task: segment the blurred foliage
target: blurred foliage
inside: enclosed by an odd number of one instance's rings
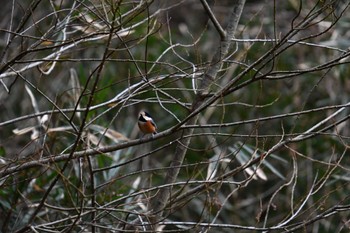
[[[349,178],[348,158],[349,124],[348,120],[314,137],[287,145],[270,156],[259,167],[268,179],[255,178],[242,171],[202,191],[177,200],[181,195],[205,182],[210,162],[216,156],[222,156],[222,161],[218,162],[217,177],[242,166],[239,156],[249,159],[248,155],[261,156],[282,139],[294,137],[301,134],[339,109],[334,106],[349,103],[349,66],[340,59],[326,69],[316,68],[340,56],[348,47],[349,4],[345,1],[271,1],[247,1],[236,38],[246,40],[233,43],[231,56],[226,61],[210,94],[214,94],[249,67],[253,67],[232,86],[229,93],[201,112],[202,121],[196,128],[178,179],[183,184],[176,184],[165,217],[167,221],[220,223],[240,226],[265,227],[275,226],[295,214],[302,204],[302,209],[288,224],[289,228],[317,217],[326,210],[340,204],[348,205]],[[2,172],[10,167],[87,149],[110,146],[141,137],[137,128],[137,113],[144,108],[153,116],[160,132],[170,128],[188,116],[195,95],[193,84],[199,85],[201,77],[198,73],[204,72],[218,46],[219,35],[198,1],[149,1],[140,5],[140,1],[37,1],[25,0],[12,5],[8,1],[0,11],[4,16],[0,21],[1,75],[37,62],[43,62],[38,66],[1,78],[0,115],[0,130],[0,167]],[[43,164],[1,177],[0,184],[0,232],[18,231],[28,223],[43,231],[51,227],[58,231],[84,231],[92,226],[102,229],[120,229],[124,221],[131,222],[138,217],[137,213],[146,213],[144,204],[163,182],[178,140],[183,135],[181,130],[164,138],[127,148],[74,159]],[[319,219],[303,229],[307,232],[344,232],[348,231],[349,209]],[[231,8],[231,1],[208,1],[220,23],[225,26]],[[293,31],[297,24],[308,19],[314,14],[319,14],[309,26],[298,29],[292,39],[277,46],[278,42]],[[17,118],[37,113],[25,85],[29,86],[38,105],[39,112],[47,111],[48,120],[41,124],[43,114],[21,120]],[[73,45],[69,49],[62,51],[52,72],[46,75],[45,71],[52,66],[55,56],[46,57],[67,45]],[[75,70],[80,87],[72,86],[70,69]],[[126,93],[120,102],[105,104],[123,91]],[[90,111],[73,112],[71,109],[87,107],[91,96],[92,102]],[[41,203],[43,207],[34,220],[29,218]],[[233,232],[228,228],[212,228],[210,232]],[[181,224],[165,227],[165,230],[179,230]],[[48,112],[59,108],[71,110],[52,114]],[[78,141],[79,132],[71,128],[85,126]],[[13,130],[27,129],[27,133],[15,134]],[[346,117],[350,114],[347,108],[340,117]],[[223,124],[219,126],[199,127],[207,124]],[[199,226],[188,232],[197,232],[203,229]],[[153,187],[152,192],[143,191]],[[98,131],[93,125],[101,126]],[[107,137],[107,130],[113,136]],[[117,34],[125,30],[126,34]]]

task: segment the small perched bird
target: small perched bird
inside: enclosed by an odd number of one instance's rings
[[[153,135],[157,133],[157,127],[154,121],[150,115],[146,112],[143,111],[139,113],[138,124],[140,130],[144,135],[148,134],[152,134]]]

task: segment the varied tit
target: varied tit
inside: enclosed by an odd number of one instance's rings
[[[140,130],[144,135],[148,134],[152,134],[153,135],[157,133],[157,127],[154,121],[150,115],[146,112],[143,111],[139,113],[138,124]]]

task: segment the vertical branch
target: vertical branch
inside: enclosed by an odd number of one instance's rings
[[[31,215],[27,224],[22,228],[17,231],[19,233],[28,231],[33,223],[35,219],[44,205],[51,192],[61,177],[71,161],[74,156],[74,152],[77,150],[84,132],[87,118],[91,107],[93,103],[93,101],[97,88],[98,83],[101,77],[103,69],[105,65],[106,60],[108,56],[109,47],[111,43],[113,37],[114,27],[114,19],[113,19],[110,30],[107,42],[105,48],[104,53],[101,59],[101,63],[96,68],[94,72],[96,72],[96,77],[94,81],[93,85],[91,89],[86,107],[85,113],[82,118],[82,122],[80,127],[68,158],[63,165],[59,172],[55,177],[46,190],[38,205],[34,211]],[[114,13],[114,17],[116,17],[116,13]],[[92,77],[93,73],[89,76]],[[76,223],[73,223],[72,225],[72,226]]]
[[[192,104],[192,111],[194,111],[204,103],[205,93],[208,93],[212,84],[216,81],[216,77],[223,64],[223,59],[228,53],[242,13],[245,2],[245,0],[238,0],[233,7],[226,29],[226,37],[220,41],[219,46],[211,62],[211,65],[206,70],[202,78],[202,82],[200,84],[200,89]],[[183,135],[184,136],[177,145],[173,159],[166,175],[165,182],[167,184],[171,184],[175,182],[187,151],[188,146],[191,140],[188,136],[193,134],[193,128],[184,130]],[[152,219],[152,223],[155,224],[160,221],[171,194],[172,188],[171,186],[167,186],[159,191],[151,200],[149,207],[153,214]],[[187,124],[192,125],[196,124],[198,117],[197,115],[189,120]]]

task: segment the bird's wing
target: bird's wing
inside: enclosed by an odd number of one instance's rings
[[[157,127],[153,119],[151,119],[151,123],[157,130]]]

